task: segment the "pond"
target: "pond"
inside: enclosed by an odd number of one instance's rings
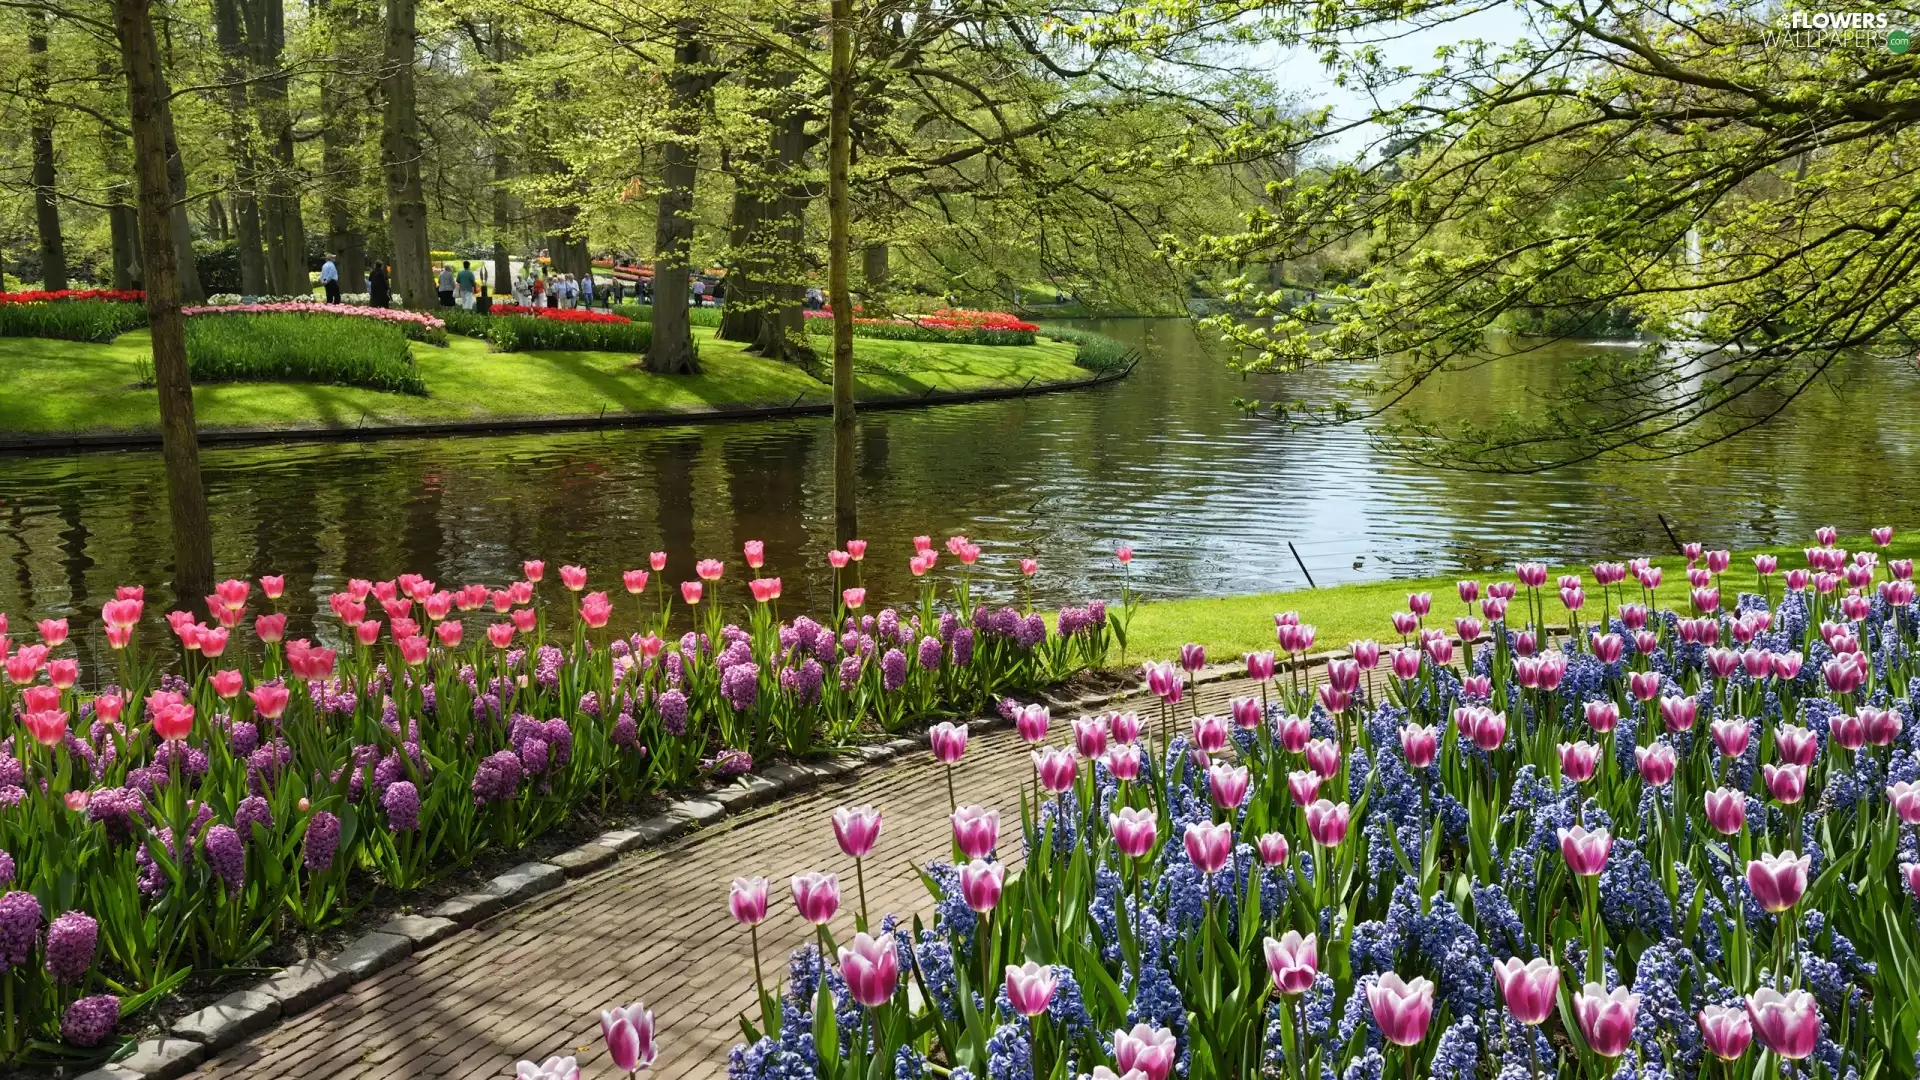
[[[1115,541],[1136,546],[1135,583],[1151,597],[1241,593],[1306,585],[1289,541],[1317,583],[1507,565],[1519,557],[1570,559],[1670,550],[1658,513],[1681,535],[1727,546],[1799,541],[1826,521],[1853,532],[1881,522],[1920,527],[1920,490],[1902,483],[1920,457],[1912,372],[1888,366],[1858,368],[1844,384],[1824,385],[1770,427],[1688,458],[1657,463],[1593,464],[1526,478],[1428,471],[1380,455],[1360,429],[1292,433],[1235,409],[1236,396],[1284,397],[1274,379],[1243,380],[1225,368],[1182,320],[1114,320],[1081,324],[1135,343],[1148,355],[1128,379],[1096,390],[862,417],[858,468],[863,531],[872,543],[866,582],[881,600],[907,596],[910,537],[966,532],[988,551],[981,571],[1003,597],[1016,588],[1015,556],[1037,557],[1036,597],[1051,604],[1117,594]],[[823,557],[832,540],[831,438],[826,418],[633,430],[209,449],[204,456],[220,575],[288,574],[291,595],[340,588],[346,579],[419,571],[444,584],[506,581],[529,556],[588,565],[603,589],[654,549],[672,552],[667,581],[690,579],[694,557],[727,559],[732,603],[743,602],[741,542],[763,539],[792,611],[825,609],[832,585]],[[170,581],[168,530],[160,458],[153,451],[0,459],[0,612],[71,615],[90,624],[117,583]],[[1553,349],[1519,370],[1503,363],[1460,375],[1438,391],[1482,415],[1527,407],[1554,387]]]

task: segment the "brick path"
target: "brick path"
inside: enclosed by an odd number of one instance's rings
[[[885,813],[885,832],[867,864],[868,904],[876,922],[884,911],[930,913],[929,897],[911,867],[946,852],[949,837],[947,792],[941,767],[924,754],[909,754],[891,764],[731,818],[661,847],[632,853],[618,863],[436,944],[321,1005],[211,1059],[192,1075],[201,1078],[273,1077],[277,1080],[392,1080],[415,1077],[507,1077],[517,1060],[576,1053],[585,1078],[612,1077],[598,1034],[598,1009],[642,999],[656,1011],[660,1057],[653,1074],[664,1078],[725,1076],[727,1051],[739,1039],[738,1014],[753,1005],[753,968],[748,936],[727,917],[727,883],[737,875],[761,874],[773,881],[770,918],[761,926],[762,951],[771,990],[790,950],[810,939],[808,926],[794,914],[786,880],[811,869],[839,872],[843,889],[842,919],[832,928],[837,941],[850,936],[858,901],[851,861],[839,852],[830,827],[831,810],[841,805],[874,804]],[[1027,754],[1012,729],[976,733],[955,781],[960,800],[999,809],[1018,849],[1018,792],[1031,775]],[[1202,687],[1200,709],[1218,712],[1249,684],[1236,680]],[[1137,701],[1128,704],[1151,721],[1158,707]],[[1053,744],[1063,742],[1065,717],[1056,717]]]

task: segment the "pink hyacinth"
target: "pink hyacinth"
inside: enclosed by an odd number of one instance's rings
[[[1263,944],[1265,958],[1276,993],[1288,996],[1301,994],[1312,988],[1318,974],[1317,935],[1312,933],[1302,937],[1297,930],[1288,930],[1281,938],[1265,937]]]

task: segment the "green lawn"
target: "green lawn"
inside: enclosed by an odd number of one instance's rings
[[[490,353],[484,342],[455,335],[447,349],[414,343],[415,362],[431,393],[425,398],[348,387],[298,383],[233,383],[196,386],[197,418],[204,429],[305,428],[589,415],[624,412],[696,412],[718,407],[827,401],[830,389],[796,367],[749,356],[739,344],[715,340],[711,329],[695,328],[704,374],[692,378],[646,374],[628,354],[585,352]],[[149,341],[142,330],[105,345],[34,338],[0,338],[0,434],[143,431],[158,427],[155,393],[135,386]],[[1075,345],[1047,340],[1027,347],[954,345],[862,339],[856,342],[857,396],[864,400],[919,396],[930,389],[952,391],[1078,380],[1091,374],[1073,364]]]
[[[1317,626],[1315,650],[1343,648],[1352,640],[1371,638],[1386,644],[1398,640],[1388,620],[1391,612],[1405,608],[1408,594],[1424,591],[1434,595],[1429,625],[1452,628],[1454,618],[1465,613],[1456,591],[1457,580],[1474,579],[1484,585],[1512,576],[1510,570],[1499,573],[1462,573],[1264,594],[1151,602],[1140,606],[1131,625],[1128,661],[1177,658],[1181,645],[1192,641],[1205,645],[1211,662],[1231,661],[1245,652],[1275,648],[1273,614],[1295,610],[1304,622]],[[1722,583],[1723,606],[1730,608],[1740,591],[1757,592],[1752,555],[1767,550],[1778,556],[1780,571],[1772,580],[1771,591],[1776,603],[1782,594],[1785,570],[1806,566],[1801,546],[1736,552]],[[1665,574],[1655,600],[1661,607],[1686,607],[1689,598],[1684,559],[1676,556],[1655,558]],[[1582,612],[1583,622],[1599,617],[1600,603],[1589,566],[1555,568],[1551,573],[1579,572],[1589,596]],[[1920,534],[1897,535],[1885,558],[1920,558]],[[1565,613],[1550,575],[1546,608],[1549,623],[1564,621]],[[1879,550],[1864,535],[1842,538],[1838,545],[1853,550]],[[1629,577],[1629,597],[1637,599],[1639,588]]]

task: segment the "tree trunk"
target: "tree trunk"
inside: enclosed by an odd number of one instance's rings
[[[170,232],[175,264],[173,274],[180,301],[189,304],[203,304],[207,295],[197,269],[187,208],[188,188],[186,173],[169,109],[165,112],[164,149],[166,170],[172,195]],[[142,153],[137,139],[135,145],[136,161]],[[150,256],[152,248],[143,242],[143,248]],[[156,52],[156,72],[159,63]],[[142,225],[142,237],[147,236]]]
[[[138,217],[146,259],[144,273],[174,549],[174,585],[178,606],[196,611],[214,586],[210,518],[201,478],[191,381],[187,362],[175,228],[180,206],[170,165],[177,163],[167,89],[155,38],[148,0],[113,0],[115,28],[127,84],[139,204]]]
[[[811,369],[816,357],[806,330],[803,305],[808,255],[805,238],[806,209],[814,191],[807,175],[805,159],[816,139],[807,126],[814,116],[810,111],[796,110],[785,117],[775,133],[774,159],[783,182],[774,211],[773,260],[776,269],[756,351],[768,358],[800,363]]]
[[[828,168],[829,262],[829,300],[833,313],[832,354],[833,359],[832,408],[834,439],[835,513],[836,541],[841,546],[858,536],[855,454],[856,442],[853,390],[853,310],[849,284],[850,238],[849,186],[853,84],[852,0],[831,0],[829,93],[830,97]]]
[[[51,13],[36,12],[26,16],[31,20],[26,48],[31,58],[32,99],[29,106],[31,111],[32,176],[43,288],[49,291],[65,290],[68,286],[65,251],[57,196],[57,178],[54,151],[54,115],[48,100],[49,83],[47,22]]]
[[[674,54],[675,64],[670,80],[670,126],[672,134],[664,147],[661,185],[656,222],[653,283],[652,338],[646,361],[648,371],[671,374],[698,374],[700,369],[693,347],[688,314],[696,150],[693,143],[700,99],[711,80],[697,67],[704,59],[704,50],[698,38],[699,25],[688,19],[680,24]]]
[[[415,79],[415,54],[417,45],[416,0],[388,0],[382,86],[384,99],[382,145],[393,266],[392,285],[406,307],[425,311],[437,305],[437,295],[432,278],[427,227],[427,212],[421,175]]]
[[[759,342],[769,293],[763,282],[766,261],[760,231],[768,210],[761,194],[761,178],[755,174],[761,165],[750,161],[737,178],[730,214],[728,274],[726,280],[726,302],[716,336],[722,340],[752,343]]]
[[[865,303],[871,313],[877,316],[887,310],[887,292],[889,273],[890,249],[886,241],[869,242],[863,249],[863,288]]]
[[[493,243],[493,292],[512,296],[512,261],[508,238],[513,225],[514,208],[512,194],[507,185],[513,176],[513,163],[508,151],[509,130],[496,128],[489,132],[493,186],[491,204]],[[512,45],[500,18],[490,24],[489,42],[496,69],[507,60]],[[486,115],[491,118],[498,106],[494,84],[490,82],[483,100]]]
[[[353,209],[362,183],[357,157],[351,151],[361,134],[359,114],[353,105],[344,74],[335,67],[322,74],[320,85],[323,186],[321,203],[327,222],[329,252],[333,254],[344,292],[362,292],[367,270],[365,234]],[[362,22],[359,0],[345,0],[346,10],[344,20],[329,0],[318,0],[316,7],[322,18],[328,21],[336,48],[346,43],[348,31],[358,30]]]
[[[125,134],[103,118],[100,123],[101,161],[107,181],[107,212],[110,238],[113,288],[124,291],[134,288],[140,261],[138,234],[139,230],[133,205],[134,196]],[[123,104],[125,87],[117,64],[103,56],[97,62],[96,69],[102,96],[102,115],[110,115]]]
[[[267,292],[266,269],[261,250],[260,220],[256,188],[257,179],[253,156],[251,112],[249,107],[245,80],[248,71],[239,0],[214,0],[215,37],[223,58],[222,77],[227,81],[227,137],[233,161],[234,183],[233,197],[237,256],[242,294],[258,296]]]
[[[300,205],[287,77],[282,71],[285,47],[284,0],[246,0],[247,33],[258,81],[254,90],[255,113],[267,156],[264,208],[267,250],[267,276],[269,287],[276,294],[301,296],[312,293],[306,258],[306,241]]]

